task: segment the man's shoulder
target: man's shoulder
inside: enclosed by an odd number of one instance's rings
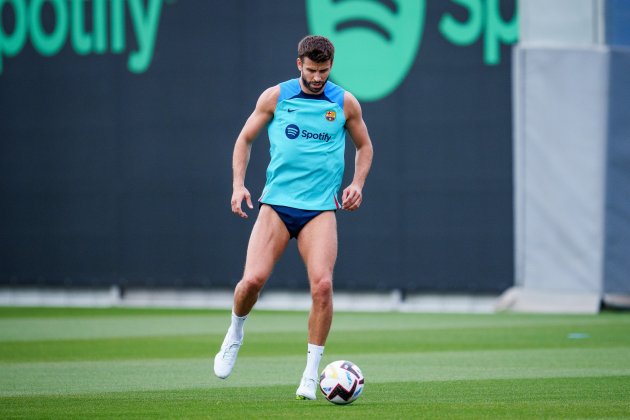
[[[299,81],[299,79],[295,78],[282,82],[277,85],[279,95],[278,96],[278,102],[287,99],[291,98],[297,95],[301,92],[301,87]]]
[[[345,90],[344,93],[344,98],[346,103],[350,103],[352,105],[357,105],[360,103],[359,102],[353,94],[349,91]]]
[[[280,92],[280,89],[278,85],[272,86],[264,90],[260,96],[257,103],[257,107],[274,110],[276,103],[277,103]]]
[[[272,96],[277,96],[280,92],[280,85],[275,85],[265,89],[261,95],[261,97],[263,96],[267,97]]]
[[[340,86],[328,80],[325,87],[324,94],[328,100],[339,105],[342,110],[344,108],[345,96],[346,90]]]
[[[338,85],[333,82],[327,79],[325,91],[332,92],[346,92],[346,91],[342,86]]]
[[[348,91],[344,91],[344,111],[347,121],[357,116],[361,116],[362,112],[360,103],[352,93]]]

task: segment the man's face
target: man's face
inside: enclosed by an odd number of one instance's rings
[[[307,91],[307,93],[316,94],[321,93],[328,79],[332,65],[332,61],[330,60],[320,63],[314,61],[307,57],[304,57],[303,61],[298,58],[297,61],[297,66],[301,73],[302,85]]]

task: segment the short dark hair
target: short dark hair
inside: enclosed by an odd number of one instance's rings
[[[329,60],[333,61],[334,57],[334,47],[331,41],[327,37],[310,35],[303,38],[298,45],[298,57],[303,61],[305,56],[307,57],[315,62],[320,63],[325,62]]]

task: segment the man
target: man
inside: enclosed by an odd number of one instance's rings
[[[243,339],[243,325],[279,258],[292,238],[297,238],[297,246],[306,266],[312,299],[312,305],[308,321],[308,345],[307,362],[300,385],[296,392],[296,398],[312,400],[316,398],[319,365],[332,321],[332,277],[337,254],[337,235],[335,210],[356,211],[362,203],[362,190],[371,165],[373,152],[371,143],[358,101],[348,92],[328,81],[334,58],[334,47],[328,39],[320,36],[307,36],[299,42],[297,64],[300,77],[269,88],[262,93],[236,141],[233,156],[233,192],[231,200],[232,211],[244,219],[248,217],[241,207],[243,200],[253,209],[251,196],[244,183],[252,143],[262,128],[268,125],[271,159],[267,172],[267,181],[259,201],[260,211],[250,237],[243,276],[235,288],[232,321],[219,352],[215,357],[214,370],[217,377],[226,378],[231,373]],[[352,183],[343,190],[341,202],[337,198],[343,176],[345,137],[346,129],[350,134],[356,148],[355,171]]]

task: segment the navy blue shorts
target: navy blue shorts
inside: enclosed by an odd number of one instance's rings
[[[283,222],[289,233],[291,238],[296,238],[305,225],[311,220],[323,212],[322,210],[305,210],[284,206],[266,204],[269,206],[275,211]]]

